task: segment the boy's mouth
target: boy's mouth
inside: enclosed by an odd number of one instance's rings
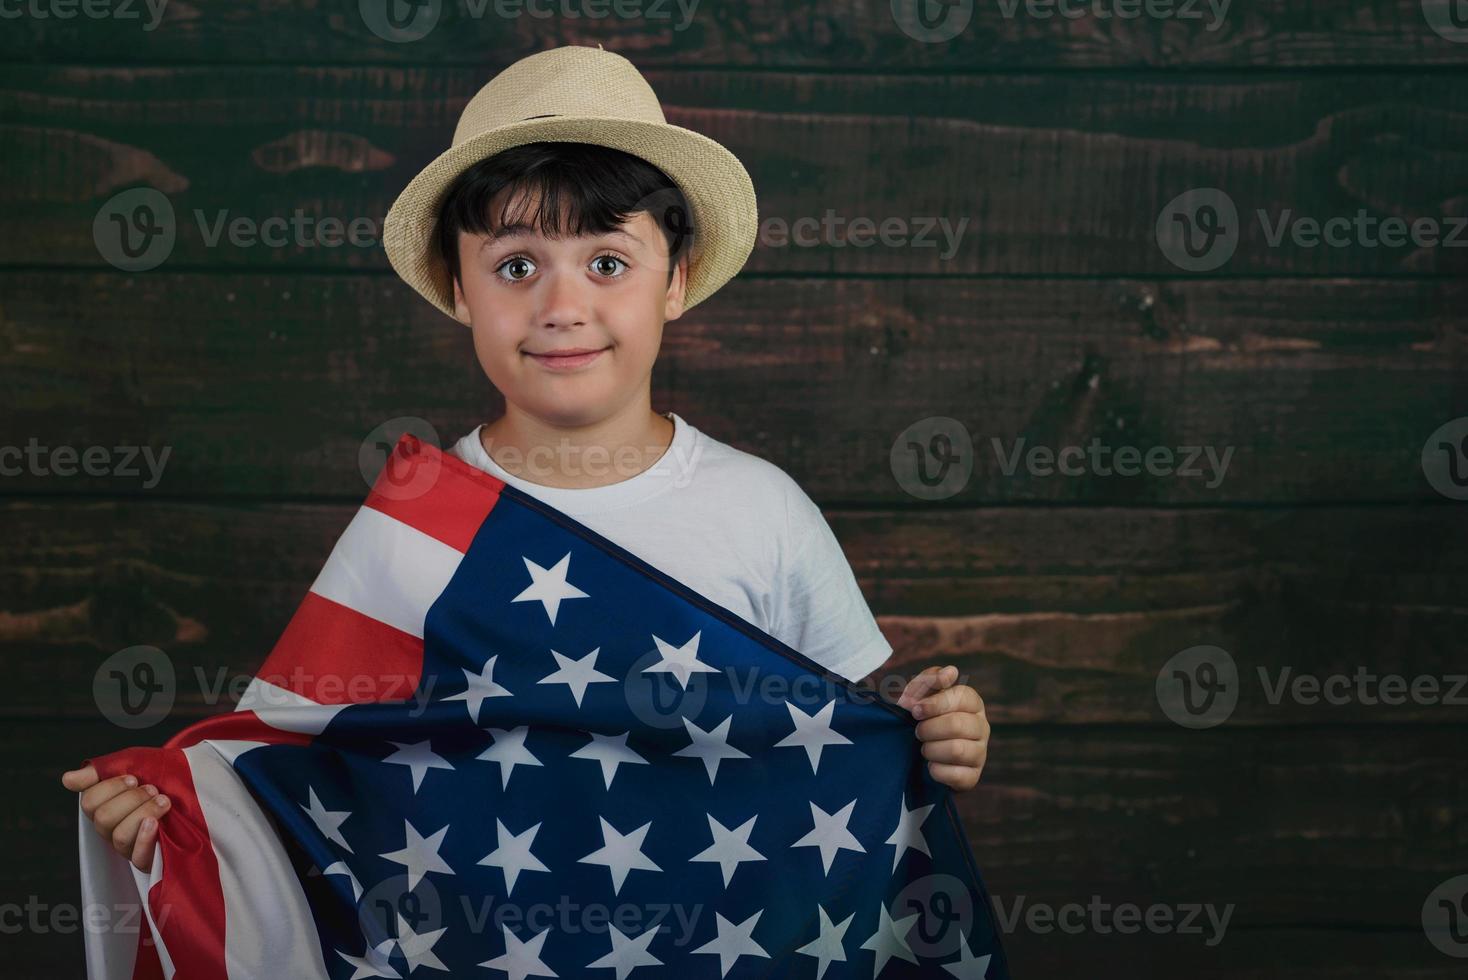
[[[524,352],[531,360],[552,371],[568,371],[578,369],[594,362],[609,348],[596,348],[574,347],[538,353],[534,352]]]

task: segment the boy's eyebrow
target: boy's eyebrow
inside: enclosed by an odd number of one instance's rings
[[[486,247],[491,244],[511,238],[522,237],[537,232],[537,228],[527,223],[516,223],[503,226],[496,232],[491,232],[480,247]],[[599,233],[608,236],[618,236],[639,244],[641,239],[621,229],[614,229],[605,233]]]

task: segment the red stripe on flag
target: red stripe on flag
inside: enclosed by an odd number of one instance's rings
[[[140,924],[139,931],[138,949],[135,956],[134,967],[131,980],[166,980],[160,960],[149,930]]]
[[[256,674],[257,678],[321,704],[350,704],[409,699],[414,694],[423,673],[423,640],[314,592],[308,592],[269,655]]]
[[[364,505],[380,511],[462,552],[466,552],[483,521],[498,501],[504,482],[453,455],[421,441],[410,433],[404,433],[388,457]]]
[[[94,766],[102,780],[129,773],[137,776],[140,785],[151,783],[171,799],[170,811],[159,822],[156,848],[163,854],[163,877],[148,891],[148,905],[179,979],[229,980],[225,951],[225,904],[217,859],[184,749],[205,740],[238,740],[299,745],[311,744],[312,736],[282,731],[264,723],[251,710],[223,713],[200,721],[171,737],[163,748],[133,747],[83,761]],[[140,938],[133,980],[161,980],[162,968],[156,948]]]

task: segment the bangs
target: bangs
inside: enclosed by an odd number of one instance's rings
[[[467,168],[449,185],[440,209],[437,233],[438,247],[452,280],[459,277],[458,238],[461,232],[497,237],[514,230],[536,231],[550,239],[612,233],[634,215],[648,210],[663,231],[670,255],[669,278],[679,257],[691,247],[692,232],[689,205],[676,184],[663,171],[636,156],[607,147],[571,142],[536,142],[513,147]],[[496,195],[508,190],[497,208],[490,205]]]

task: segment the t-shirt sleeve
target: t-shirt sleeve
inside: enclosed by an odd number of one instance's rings
[[[771,632],[794,649],[849,680],[858,681],[882,666],[892,654],[892,647],[881,632],[859,588],[853,571],[819,507],[795,485],[788,502],[788,533],[777,572]]]

